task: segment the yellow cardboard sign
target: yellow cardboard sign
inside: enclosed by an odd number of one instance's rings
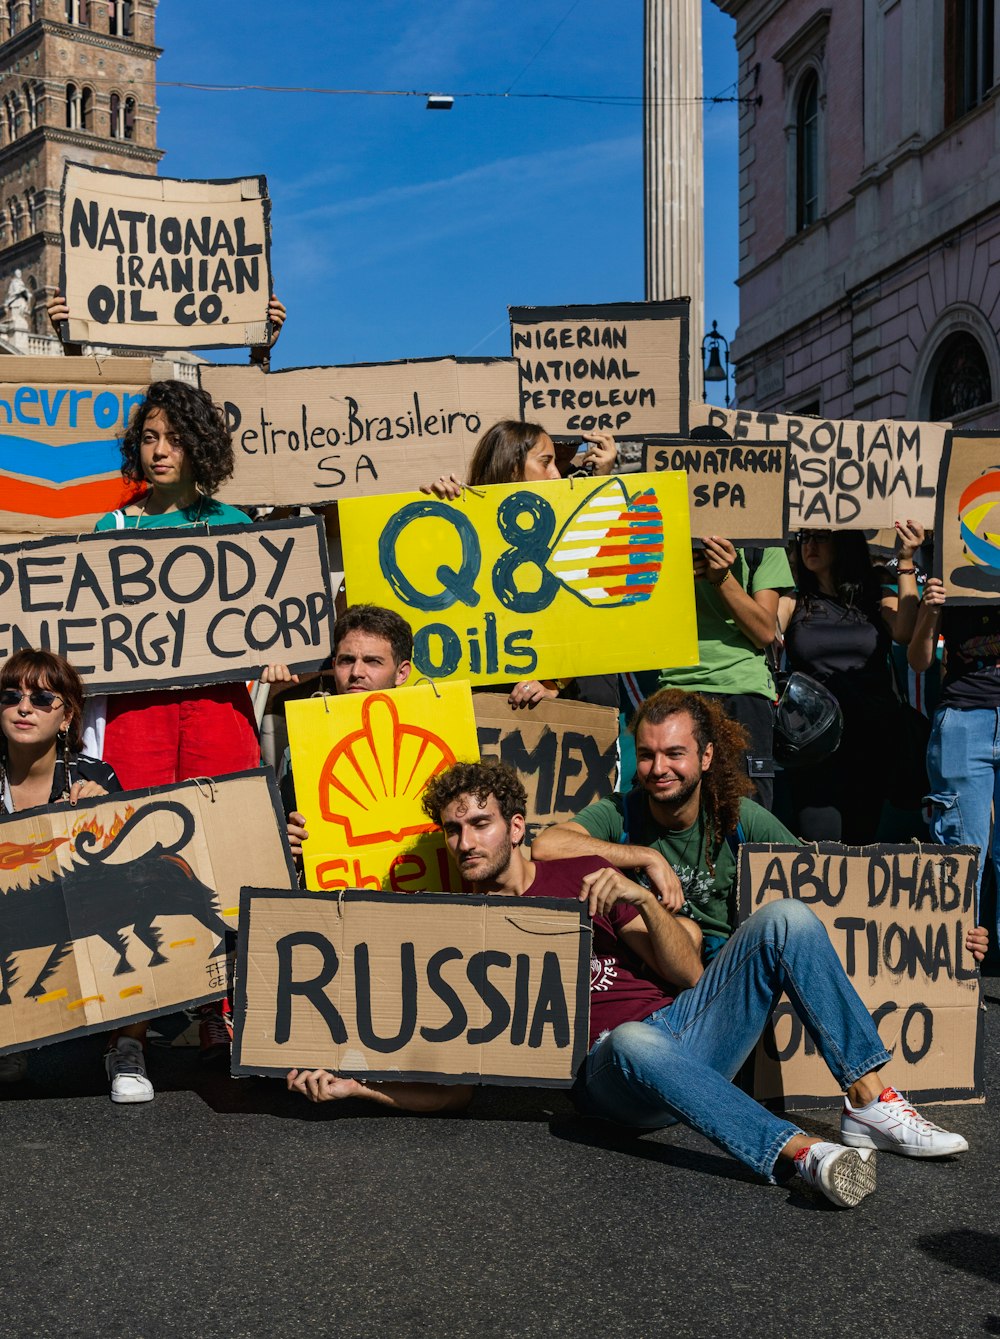
[[[455,503],[412,494],[341,500],[340,517],[347,591],[350,601],[391,607],[410,622],[415,634],[413,661],[419,673],[436,680],[467,679],[478,685],[536,678],[558,678],[684,666],[698,663],[687,480],[679,472],[466,489]]]
[[[286,710],[297,805],[310,835],[302,847],[308,888],[336,891],[347,888],[408,892],[419,891],[459,892],[462,882],[449,859],[442,832],[428,820],[421,807],[421,796],[429,779],[456,761],[474,761],[480,758],[469,684],[456,682],[439,688],[429,685],[363,694],[348,694],[288,702]]]

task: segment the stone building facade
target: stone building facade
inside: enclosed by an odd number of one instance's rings
[[[60,242],[60,193],[64,163],[68,160],[153,176],[162,153],[157,147],[155,11],[157,0],[1,0],[0,5],[0,307],[0,351],[39,354],[62,352],[50,330],[44,306],[59,284]]]
[[[735,21],[741,103],[739,174],[740,232],[740,324],[733,347],[739,405],[821,414],[825,417],[947,419],[966,426],[1000,427],[1000,84],[1000,26],[994,21],[994,0],[846,0],[823,7],[812,0],[715,0]]]

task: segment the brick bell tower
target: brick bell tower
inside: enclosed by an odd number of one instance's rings
[[[156,143],[155,63],[160,53],[154,39],[156,0],[0,0],[0,352],[58,355],[62,351],[51,331],[44,307],[59,283],[61,182],[66,159],[154,176],[162,153]]]

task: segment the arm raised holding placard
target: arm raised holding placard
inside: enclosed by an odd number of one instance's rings
[[[734,575],[732,569],[737,557],[736,549],[729,540],[719,536],[707,536],[703,540],[704,549],[694,551],[694,580],[703,580],[715,588],[731,616],[741,630],[757,648],[762,649],[774,641],[779,593],[773,589],[761,589],[749,594]]]

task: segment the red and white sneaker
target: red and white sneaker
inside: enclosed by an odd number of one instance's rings
[[[957,1133],[948,1132],[924,1117],[895,1088],[887,1087],[876,1100],[863,1107],[854,1108],[846,1097],[841,1122],[841,1137],[844,1144],[855,1148],[883,1150],[910,1157],[925,1158],[957,1154],[968,1150],[967,1141]]]
[[[231,1016],[221,1008],[225,1001],[206,1005],[200,1010],[199,1035],[201,1060],[212,1061],[228,1058],[231,1052],[233,1034],[232,1029]]]
[[[820,1142],[799,1151],[794,1158],[795,1170],[806,1185],[824,1195],[838,1207],[853,1208],[865,1197],[874,1191],[876,1184],[876,1153],[871,1150],[857,1150],[828,1142]]]

